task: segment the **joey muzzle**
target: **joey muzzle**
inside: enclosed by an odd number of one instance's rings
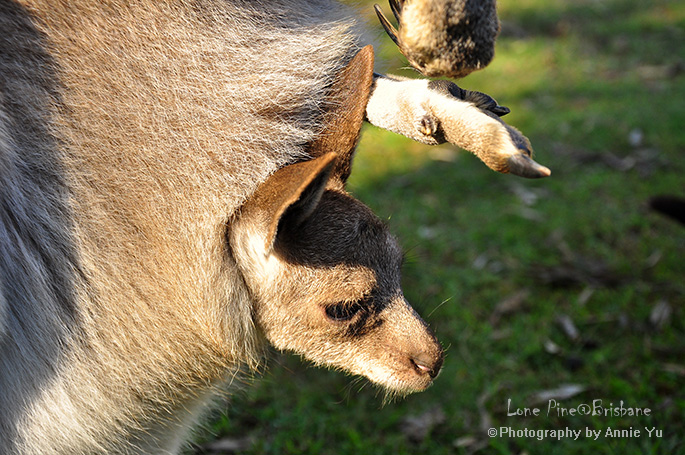
[[[423,326],[425,335],[417,338],[422,338],[422,343],[416,347],[414,351],[409,354],[409,359],[418,375],[429,381],[428,385],[437,377],[441,369],[444,359],[444,351],[439,341],[427,324],[417,314],[416,316]]]
[[[396,301],[389,309],[389,313],[386,317],[387,333],[381,333],[380,337],[387,337],[390,349],[400,354],[402,358],[397,360],[397,377],[403,381],[404,385],[397,387],[398,391],[411,392],[425,390],[439,374],[444,358],[444,351],[437,338],[425,322],[403,297]]]

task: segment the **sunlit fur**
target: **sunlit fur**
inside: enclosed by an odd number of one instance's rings
[[[0,454],[101,453],[177,453],[185,443],[189,431],[213,397],[259,368],[266,340],[281,349],[297,352],[315,363],[365,376],[399,396],[428,387],[442,366],[442,347],[399,290],[401,251],[395,239],[369,209],[344,191],[345,184],[372,83],[373,52],[360,50],[360,33],[349,10],[332,0],[205,0],[151,1],[19,0],[0,3],[0,320]],[[513,134],[503,126],[490,135],[491,117],[467,103],[444,98],[405,82],[385,99],[384,86],[378,85],[371,98],[381,102],[379,112],[394,111],[396,116],[383,126],[414,137],[416,107],[428,100],[451,111],[439,116],[445,134],[490,139],[486,148],[501,149],[497,138]],[[364,316],[340,322],[326,313],[327,305],[365,302]],[[277,199],[286,190],[293,191],[283,211],[267,212],[263,193]],[[293,224],[288,211],[307,202],[307,217]],[[277,178],[295,167],[303,182]],[[342,148],[322,157],[312,152],[318,148]],[[406,88],[411,94],[413,102],[402,104]],[[361,56],[358,67],[348,63],[354,55]]]

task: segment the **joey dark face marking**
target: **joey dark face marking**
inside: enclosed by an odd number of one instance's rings
[[[350,303],[342,303],[329,305],[325,307],[325,311],[328,318],[334,321],[349,321],[361,312],[365,310],[365,303],[359,302],[354,302]]]
[[[327,317],[332,321],[341,325],[344,330],[340,338],[349,338],[360,337],[381,326],[384,322],[383,318],[380,312],[387,306],[387,302],[379,302],[374,296],[375,292],[373,290],[370,294],[358,301],[350,302],[344,302],[325,306],[325,312]]]
[[[373,213],[368,207],[345,193],[329,189],[324,192],[317,206],[306,220],[299,222],[293,222],[292,217],[297,215],[286,211],[279,225],[278,237],[274,246],[274,253],[290,264],[305,264],[313,266],[333,266],[339,264],[366,266],[372,269],[386,272],[400,267],[402,260],[402,252],[394,237],[388,232],[387,228]]]
[[[323,268],[344,265],[350,267],[359,267],[373,272],[374,280],[366,284],[359,284],[359,288],[367,287],[368,291],[360,297],[324,303],[324,311],[327,318],[339,326],[346,326],[345,337],[361,336],[384,322],[380,314],[391,299],[401,295],[400,285],[401,249],[384,224],[363,204],[346,194],[328,189],[322,196],[318,206],[306,220],[300,224],[292,223],[287,212],[284,216],[273,252],[289,264]]]

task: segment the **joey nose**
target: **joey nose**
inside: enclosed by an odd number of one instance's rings
[[[421,374],[428,374],[432,380],[437,376],[441,368],[443,361],[443,356],[441,350],[437,355],[424,352],[414,355],[410,359],[416,370]]]

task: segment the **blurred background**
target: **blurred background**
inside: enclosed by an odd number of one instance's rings
[[[499,0],[498,7],[502,28],[493,62],[486,69],[457,82],[462,87],[488,93],[513,111],[504,119],[529,137],[536,151],[536,160],[553,170],[550,178],[532,181],[493,172],[472,155],[451,146],[428,147],[366,125],[350,182],[350,190],[388,223],[407,253],[403,287],[408,299],[434,330],[448,353],[442,372],[428,391],[385,404],[384,394],[365,380],[313,367],[296,357],[274,353],[262,377],[235,395],[208,427],[212,435],[200,437],[198,453],[295,454],[543,454],[558,453],[629,454],[684,454],[685,448],[685,226],[650,207],[673,206],[671,198],[685,198],[685,1],[673,0]],[[377,32],[377,72],[417,77],[377,23],[371,2],[359,2],[359,7]],[[603,408],[650,408],[650,416],[569,414],[572,408],[581,413],[599,399]],[[500,434],[500,426],[515,431],[582,430],[579,439]],[[538,417],[509,414],[538,407]],[[488,437],[488,428],[497,428],[497,437]],[[597,438],[587,436],[588,429],[601,432]],[[392,16],[388,4],[381,4],[388,18]]]

